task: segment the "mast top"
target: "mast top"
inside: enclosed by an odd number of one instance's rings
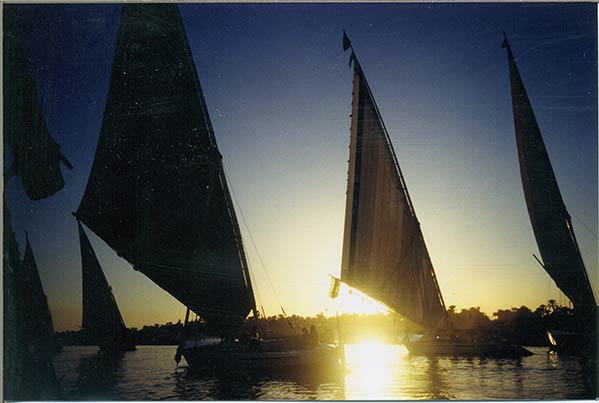
[[[343,50],[345,51],[350,48],[352,50],[349,61],[349,65],[351,66],[353,60],[357,62],[357,58],[354,50],[350,40],[345,30],[343,30]]]
[[[351,42],[345,30],[343,30],[343,49],[345,52],[348,48],[352,48],[353,51],[353,48]]]

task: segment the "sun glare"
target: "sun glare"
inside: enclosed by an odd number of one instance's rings
[[[332,300],[335,306],[335,310],[339,313],[358,314],[367,314],[365,315],[383,313],[389,313],[389,309],[382,304],[362,293],[343,284],[342,283],[338,298]]]

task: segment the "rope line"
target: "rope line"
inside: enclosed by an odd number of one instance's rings
[[[225,170],[224,172],[236,205],[245,227],[249,236],[251,242],[259,261],[263,271],[265,275],[272,290],[278,305],[279,305],[285,317],[287,316],[280,301],[279,297],[273,284],[271,280],[265,265],[261,256],[259,252],[244,215],[237,198],[231,182]]]

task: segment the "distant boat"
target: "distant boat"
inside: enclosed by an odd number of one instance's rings
[[[135,350],[135,344],[131,334],[126,327],[112,292],[89,240],[82,226],[78,221],[82,264],[83,301],[82,308],[82,329],[86,340],[97,343],[101,351],[108,352],[131,351]]]
[[[257,350],[234,341],[250,312],[258,316],[248,267],[238,224],[209,115],[178,7],[174,4],[124,4],[104,118],[91,174],[76,217],[132,265],[206,321],[209,333],[219,337],[190,337],[180,350],[191,367],[211,366],[257,369],[326,364],[337,360],[336,352],[323,347],[321,353],[297,351],[274,343],[266,343]]]
[[[468,339],[457,337],[446,328],[447,313],[433,267],[413,205],[390,139],[364,73],[352,47],[351,60],[353,64],[353,93],[351,123],[351,133],[344,236],[343,241],[341,276],[340,281],[363,292],[409,320],[425,330],[422,334],[408,335],[403,342],[411,353],[433,355],[528,355],[529,351],[496,339]],[[351,42],[344,32],[344,51],[351,47]]]
[[[513,54],[505,33],[502,46],[507,52],[510,78],[513,113],[522,185],[532,227],[543,262],[538,261],[572,303],[578,320],[577,329],[550,331],[549,339],[554,349],[561,351],[578,351],[597,343],[597,303],[577,243],[570,216],[563,201],[557,182],[532,106],[528,97]]]

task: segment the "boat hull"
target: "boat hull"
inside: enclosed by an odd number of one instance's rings
[[[547,331],[547,336],[551,351],[563,354],[569,355],[588,356],[597,357],[599,345],[598,338],[599,326],[598,328],[599,316],[599,308],[593,307],[592,309],[575,311],[575,321],[568,326],[564,326],[560,329],[553,328]]]
[[[521,346],[511,344],[505,341],[471,342],[455,342],[435,339],[427,340],[412,341],[406,338],[404,344],[410,353],[415,355],[436,356],[472,356],[495,357],[523,357],[533,355],[533,353]]]
[[[550,351],[566,355],[591,356],[596,356],[598,348],[597,345],[597,338],[589,333],[585,334],[577,332],[573,332],[557,330],[547,331],[548,340],[550,344]]]
[[[136,351],[136,343],[132,340],[127,337],[121,339],[115,340],[111,340],[103,342],[99,342],[98,346],[102,352],[107,353],[118,353],[130,351]]]
[[[188,342],[181,351],[191,370],[218,370],[282,374],[293,373],[304,374],[309,371],[311,373],[339,373],[342,369],[340,356],[337,347],[322,344],[312,349],[281,349],[277,351],[261,351],[259,346],[248,347],[226,346],[220,343],[209,344],[205,343],[190,346]]]

